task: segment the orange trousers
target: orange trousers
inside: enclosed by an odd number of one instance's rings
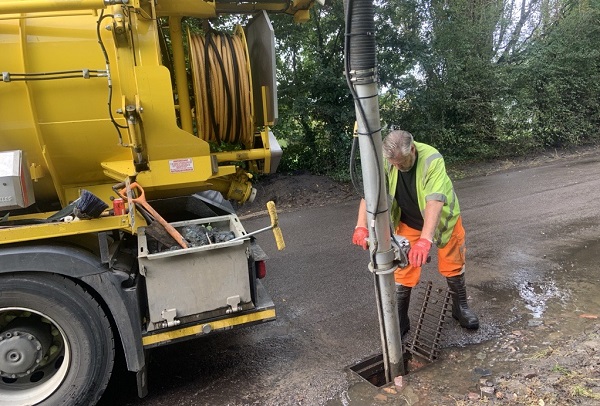
[[[462,219],[459,217],[452,233],[449,241],[446,246],[442,248],[438,248],[438,271],[445,277],[450,277],[459,275],[464,272],[465,258],[466,249],[465,242],[465,231],[462,225]],[[404,268],[397,268],[394,273],[396,283],[409,287],[413,287],[417,285],[420,279],[421,267],[415,267],[410,264]],[[404,237],[410,242],[411,246],[417,242],[421,235],[421,231],[412,228],[402,223],[400,223],[396,229],[396,234]]]

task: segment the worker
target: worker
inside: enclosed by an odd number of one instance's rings
[[[407,239],[411,247],[408,254],[409,264],[403,268],[397,268],[394,273],[401,335],[404,336],[411,329],[408,314],[411,290],[419,282],[422,265],[427,262],[431,247],[434,243],[438,248],[438,270],[446,279],[453,298],[452,316],[458,320],[461,326],[468,329],[478,329],[479,325],[478,316],[468,307],[465,280],[465,231],[462,225],[459,203],[451,181],[446,171],[443,157],[435,148],[423,143],[415,142],[411,133],[400,130],[394,130],[389,133],[383,142],[383,153],[388,184],[388,197],[391,204],[390,214],[395,233]],[[363,198],[360,203],[357,222],[353,236],[353,243],[367,250],[368,236],[366,203]]]

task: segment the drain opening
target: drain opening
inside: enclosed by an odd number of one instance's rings
[[[353,366],[350,366],[349,369],[357,374],[362,378],[373,385],[379,387],[381,387],[387,384],[385,376],[385,370],[382,353],[370,357]]]
[[[403,360],[406,373],[414,372],[434,362],[439,355],[443,329],[446,320],[451,314],[451,294],[448,289],[436,288],[431,281],[422,283],[416,287],[415,301],[411,304],[409,314],[411,329],[407,335],[403,338],[404,346]],[[381,387],[388,384],[385,375],[385,369],[382,353],[367,358],[347,368],[376,387]]]

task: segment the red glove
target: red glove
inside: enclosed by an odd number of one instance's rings
[[[352,241],[353,244],[361,247],[365,250],[369,249],[368,248],[368,240],[369,233],[368,231],[365,227],[357,226],[353,234]]]
[[[409,263],[415,267],[419,267],[426,263],[431,246],[432,242],[424,238],[420,238],[411,248],[409,252]]]

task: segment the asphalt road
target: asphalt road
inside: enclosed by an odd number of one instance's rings
[[[279,218],[287,246],[284,251],[278,253],[272,236],[265,232],[259,238],[261,245],[270,257],[264,282],[276,305],[278,318],[273,322],[152,351],[149,370],[150,394],[144,399],[136,399],[131,378],[117,373],[109,388],[102,405],[291,405],[362,404],[352,400],[348,390],[358,379],[346,368],[380,351],[379,325],[376,313],[372,275],[368,271],[368,254],[350,243],[355,221],[357,201],[320,207],[304,207],[299,210],[280,214]],[[599,237],[600,215],[596,202],[600,200],[600,158],[590,156],[455,181],[467,234],[467,284],[471,306],[480,317],[481,328],[476,332],[465,332],[453,324],[448,326],[443,346],[464,348],[502,336],[519,324],[545,315],[534,314],[522,287],[547,286],[549,279],[559,284],[568,279],[574,255]],[[422,280],[430,280],[441,286],[445,283],[435,268],[435,260],[423,271]],[[268,216],[243,220],[245,230],[250,231],[268,226]]]

